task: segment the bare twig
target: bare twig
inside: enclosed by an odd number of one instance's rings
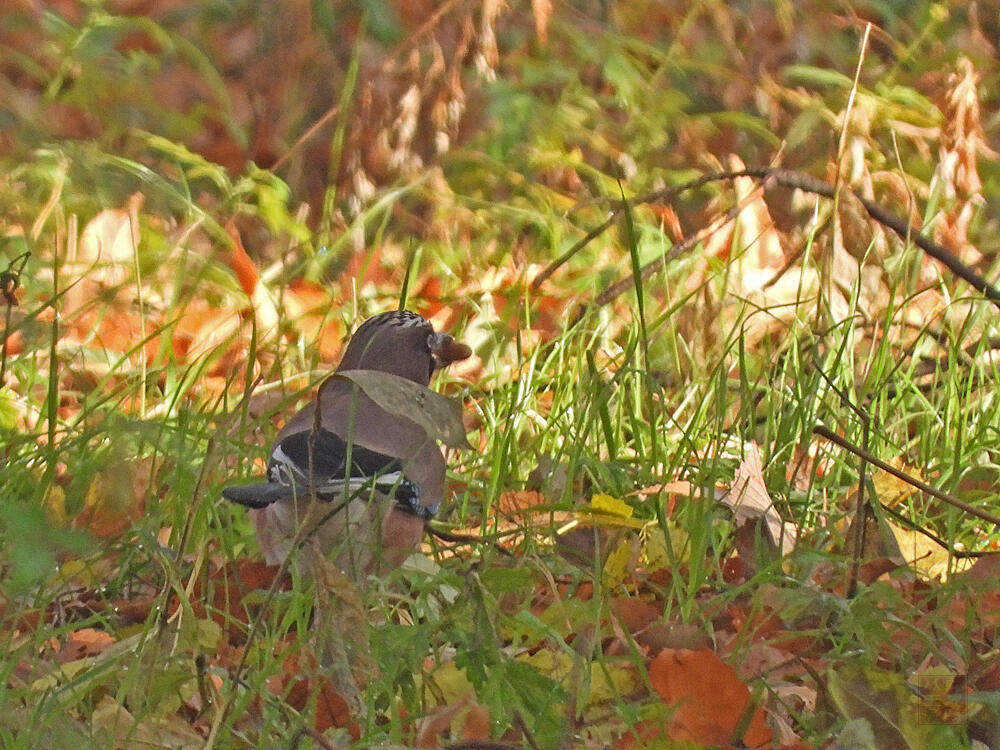
[[[854,195],[872,218],[892,230],[905,241],[911,241],[925,252],[985,296],[1000,307],[1000,291],[982,276],[943,246],[923,234],[905,219],[893,213],[874,201],[852,191]],[[629,207],[651,203],[665,202],[676,197],[683,192],[717,181],[727,181],[742,177],[771,180],[784,187],[798,189],[827,198],[834,198],[834,188],[826,182],[802,173],[784,169],[768,167],[753,167],[741,170],[709,173],[687,183],[633,198],[626,201]],[[624,211],[624,205],[620,200],[607,220],[592,229],[568,251],[550,264],[532,282],[532,288],[536,289],[581,249],[611,226]]]
[[[617,200],[608,218],[601,224],[592,229],[570,249],[544,269],[531,283],[532,289],[536,290],[556,271],[591,241],[608,229],[624,213],[625,208],[652,203],[661,203],[675,198],[682,193],[715,181],[730,179],[729,175],[739,175],[732,172],[718,172],[707,174],[678,186],[663,189],[625,201]]]
[[[642,267],[640,276],[643,280],[663,267],[666,263],[678,257],[700,242],[704,241],[708,232],[720,225],[724,225],[733,220],[744,207],[740,202],[727,210],[720,221],[713,220],[712,224],[690,236],[683,239],[663,255]],[[600,306],[607,304],[623,293],[635,286],[635,278],[633,274],[609,287],[596,298],[594,304]]]
[[[823,425],[815,425],[812,432],[832,442],[884,471],[932,496],[969,514],[1000,527],[1000,518],[963,501],[916,478],[894,467],[878,458],[869,452],[838,435]]]
[[[301,726],[291,737],[289,741],[289,750],[297,750],[301,745],[302,740],[308,738],[324,750],[342,750],[345,746],[334,742],[311,727]]]
[[[425,532],[434,537],[450,543],[465,544],[477,544],[481,545],[492,546],[494,550],[507,557],[514,557],[511,552],[493,540],[479,536],[463,534],[457,534],[435,528],[427,521],[424,526]]]
[[[855,529],[854,546],[847,590],[847,598],[852,599],[856,596],[862,556],[864,552],[868,515],[876,499],[869,500],[866,496],[868,461],[861,455],[858,471],[859,475],[855,516]],[[864,413],[862,418],[863,432],[863,447],[862,452],[868,454],[871,420],[868,414]]]
[[[8,358],[8,341],[11,335],[12,308],[17,305],[16,291],[20,284],[20,276],[24,269],[30,256],[30,252],[25,252],[11,261],[8,265],[6,270],[0,273],[0,295],[6,303],[5,319],[0,346],[0,385],[2,385]]]
[[[901,525],[929,539],[943,549],[947,550],[950,555],[957,559],[972,559],[997,554],[991,550],[972,550],[956,549],[948,542],[894,509],[881,504],[882,511],[888,514]]]

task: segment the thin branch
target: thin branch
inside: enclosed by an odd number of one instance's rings
[[[1000,306],[1000,291],[982,276],[946,248],[923,234],[908,221],[869,199],[852,190],[853,194],[873,219],[892,230],[905,241],[912,242],[998,306]],[[768,167],[754,167],[741,170],[709,173],[681,185],[638,196],[627,201],[629,207],[671,200],[686,191],[700,187],[711,182],[732,180],[742,176],[765,180],[769,179],[786,188],[798,189],[827,198],[834,198],[834,188],[826,182],[805,174],[790,170]],[[535,290],[586,245],[610,227],[624,211],[624,206],[620,200],[607,220],[592,229],[569,250],[544,269],[530,284]]]
[[[864,449],[854,444],[833,432],[823,425],[819,424],[812,429],[814,433],[830,441],[901,480],[942,501],[969,514],[1000,527],[1000,518],[963,501],[925,482],[902,471],[883,461]]]
[[[707,234],[720,226],[724,226],[733,220],[744,207],[740,202],[733,206],[722,216],[721,221],[713,220],[711,225],[680,241],[664,254],[642,267],[640,277],[644,280],[664,266],[667,262],[675,259],[689,250],[694,246],[705,239]],[[630,275],[614,284],[599,295],[595,300],[594,305],[603,306],[630,289],[635,285],[634,275]]]
[[[997,554],[991,550],[963,550],[955,549],[953,545],[894,509],[881,503],[881,510],[893,518],[901,525],[929,539],[946,551],[953,557],[957,559],[973,559]]]
[[[543,270],[531,283],[532,290],[536,290],[563,265],[591,241],[608,229],[621,215],[624,211],[626,206],[631,207],[653,203],[661,203],[672,199],[684,192],[714,181],[730,179],[726,176],[736,173],[726,172],[718,172],[707,174],[678,186],[663,189],[641,196],[635,197],[624,202],[618,199],[607,220],[590,230],[587,234],[565,253]]]
[[[425,522],[424,529],[426,533],[436,538],[449,543],[492,546],[494,550],[507,557],[513,557],[513,553],[508,550],[493,540],[481,536],[462,534],[458,534],[438,529],[431,526],[430,522]]]

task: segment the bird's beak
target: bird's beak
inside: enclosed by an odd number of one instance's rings
[[[429,341],[431,353],[438,368],[446,367],[452,363],[466,359],[472,354],[471,348],[466,344],[456,341],[451,335],[439,332],[431,334]]]

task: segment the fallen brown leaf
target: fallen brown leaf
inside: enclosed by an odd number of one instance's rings
[[[711,650],[668,650],[661,651],[648,666],[650,683],[665,703],[676,708],[666,725],[666,735],[669,739],[695,742],[705,745],[728,745],[740,739],[746,747],[760,747],[771,740],[773,734],[764,721],[764,712],[759,706],[753,709],[753,716],[743,738],[734,737],[737,726],[750,701],[750,692],[737,676],[735,670],[724,662]]]

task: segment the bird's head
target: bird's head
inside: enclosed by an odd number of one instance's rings
[[[366,369],[388,372],[424,385],[428,384],[433,371],[471,356],[471,348],[443,332],[435,332],[430,322],[418,314],[403,310],[396,310],[377,315],[364,322],[353,335],[337,370]]]

